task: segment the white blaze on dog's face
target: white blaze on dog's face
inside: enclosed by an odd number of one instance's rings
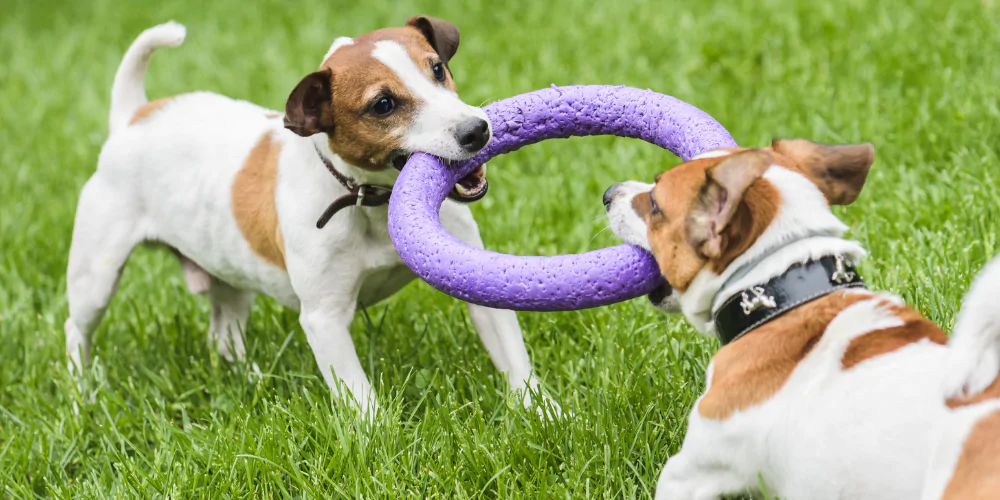
[[[679,298],[704,269],[719,275],[738,257],[755,243],[776,218],[783,202],[780,190],[763,174],[774,165],[803,176],[814,184],[828,204],[850,204],[858,196],[873,160],[874,151],[870,144],[831,146],[803,140],[775,140],[770,148],[717,150],[706,153],[659,175],[654,185],[630,182],[613,185],[604,195],[611,229],[625,241],[650,250],[658,262],[661,272],[672,287],[670,295],[654,298],[654,304],[676,312]]]
[[[391,166],[401,168],[411,153],[419,151],[429,153],[447,160],[464,160],[472,157],[486,145],[493,135],[489,121],[481,108],[468,105],[459,99],[448,63],[459,47],[459,32],[453,24],[421,15],[411,18],[404,27],[380,29],[353,39],[341,38],[335,41],[318,71],[306,76],[291,94],[286,105],[285,126],[301,136],[326,133],[330,150],[350,165],[369,170],[382,170]],[[474,197],[485,191],[484,169],[460,180],[455,192],[465,197]]]

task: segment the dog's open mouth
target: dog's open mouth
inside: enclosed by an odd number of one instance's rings
[[[475,202],[483,198],[487,193],[489,185],[486,176],[486,165],[480,165],[477,169],[460,179],[458,181],[447,196],[453,200],[465,203]],[[393,167],[401,171],[405,165],[410,155],[406,154],[400,154],[393,158],[392,163]]]
[[[486,172],[486,165],[480,165],[477,169],[459,180],[451,191],[448,196],[454,200],[467,203],[476,201],[484,197],[488,190],[488,182],[485,176]]]

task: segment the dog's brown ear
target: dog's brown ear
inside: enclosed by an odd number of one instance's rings
[[[300,81],[287,99],[283,126],[300,136],[307,137],[320,132],[332,133],[333,126],[331,80],[332,71],[328,68],[309,74]]]
[[[689,242],[702,258],[710,260],[719,258],[723,252],[722,235],[736,211],[747,189],[758,180],[773,162],[773,156],[765,150],[753,149],[728,156],[715,166],[705,171],[706,181],[702,186],[699,196],[690,209],[686,222],[686,229]]]
[[[802,139],[778,139],[771,142],[773,150],[796,161],[817,186],[831,205],[847,205],[856,200],[865,182],[874,158],[874,147],[871,143],[840,145],[830,145],[817,143]]]
[[[415,16],[407,20],[406,26],[410,26],[419,30],[445,63],[449,62],[457,51],[459,45],[460,37],[459,31],[455,25],[449,22],[439,19],[427,16]]]

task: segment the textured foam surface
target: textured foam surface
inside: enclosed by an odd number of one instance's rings
[[[737,146],[728,132],[708,114],[673,97],[629,87],[595,86],[552,87],[496,102],[484,108],[493,125],[494,137],[484,150],[473,159],[448,167],[431,155],[413,154],[397,179],[389,204],[389,234],[403,261],[420,277],[436,288],[459,299],[496,308],[539,311],[575,310],[605,305],[645,295],[663,282],[653,257],[638,247],[622,245],[580,254],[549,257],[508,255],[477,249],[458,240],[443,228],[439,219],[440,206],[456,181],[493,157],[545,139],[595,135],[614,135],[641,139],[667,149],[685,160],[710,149]]]

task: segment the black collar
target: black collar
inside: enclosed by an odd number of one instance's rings
[[[334,200],[323,213],[317,222],[317,228],[322,229],[336,213],[342,209],[353,205],[371,207],[384,205],[388,204],[391,193],[391,187],[371,184],[356,184],[355,180],[340,173],[329,160],[320,151],[316,146],[317,153],[325,166],[338,181],[342,185],[347,189],[348,193]]]
[[[723,346],[739,338],[751,330],[799,306],[838,290],[853,288],[864,288],[865,286],[855,267],[841,255],[821,257],[822,258],[793,266],[780,275],[761,285],[753,286],[740,291],[726,300],[714,314],[713,319],[716,331]]]

